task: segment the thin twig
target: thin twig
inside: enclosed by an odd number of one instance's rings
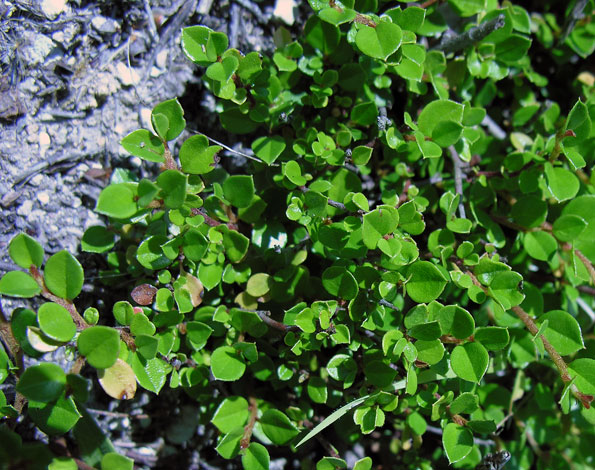
[[[462,163],[458,154],[456,150],[453,145],[448,147],[453,162],[455,185],[455,189],[456,193],[460,195],[459,207],[459,211],[461,218],[466,219],[466,215],[464,206],[463,201],[463,181]]]
[[[481,123],[481,124],[487,128],[488,132],[490,132],[496,139],[500,140],[504,140],[508,134],[504,131],[487,113],[484,118]]]
[[[385,306],[392,309],[396,311],[400,311],[399,310],[395,305],[388,301],[384,299],[380,299],[378,303],[381,305]]]
[[[505,15],[501,14],[495,18],[470,29],[462,34],[448,37],[444,37],[440,44],[434,49],[441,50],[446,54],[447,54],[465,49],[475,44],[483,39],[493,32],[501,28],[505,25]]]
[[[256,423],[257,418],[258,414],[258,407],[256,399],[253,397],[249,397],[249,409],[250,413],[248,422],[244,428],[244,432],[242,438],[240,442],[240,448],[245,450],[249,446],[254,427]]]
[[[577,0],[576,4],[566,19],[563,28],[563,32],[558,42],[558,45],[562,45],[574,28],[577,22],[584,17],[584,10],[589,0]]]
[[[327,199],[327,203],[331,206],[342,210],[347,210],[345,205],[342,203],[329,199]],[[310,191],[310,189],[302,185],[299,189],[304,193],[306,193]]]
[[[152,10],[150,4],[150,0],[143,0],[144,5],[146,14],[147,12],[149,30],[151,38],[155,42],[159,41],[159,37]]]

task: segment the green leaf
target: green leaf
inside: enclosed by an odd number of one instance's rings
[[[101,191],[95,209],[95,211],[101,214],[118,219],[124,219],[132,217],[138,211],[134,192],[127,183],[120,183],[116,184],[111,184]]]
[[[157,178],[156,183],[161,189],[161,196],[166,207],[172,209],[181,207],[185,203],[188,177],[177,170],[170,169],[162,172]]]
[[[286,147],[285,140],[280,136],[265,136],[257,139],[252,143],[251,147],[255,155],[269,165],[271,165],[282,154]]]
[[[401,29],[398,25],[385,21],[381,21],[374,27],[364,25],[359,29],[356,35],[355,40],[357,47],[365,54],[373,58],[384,60],[397,51],[401,45],[403,35]]]
[[[540,226],[546,220],[548,212],[548,204],[539,197],[529,195],[518,199],[516,203],[512,206],[511,215],[514,221],[525,228],[532,228]]]
[[[340,35],[341,33],[338,27],[329,23],[323,21],[316,16],[311,16],[307,21],[304,27],[303,34],[305,41],[309,43],[313,48],[317,49],[325,55],[331,54],[337,47],[340,41]]]
[[[451,335],[458,339],[465,339],[469,337],[474,333],[475,327],[475,323],[474,319],[468,311],[456,305],[449,305],[439,310],[439,320],[441,329],[443,334]]]
[[[157,358],[147,360],[135,352],[130,360],[130,364],[139,383],[142,387],[156,394],[161,390],[166,381],[168,372],[171,368],[171,366],[161,359]]]
[[[65,388],[66,382],[66,374],[58,365],[51,363],[43,363],[41,364],[27,367],[20,378],[16,386],[16,390],[30,400],[43,403],[48,403],[58,399],[62,394]]]
[[[496,44],[495,52],[497,60],[508,65],[514,65],[520,61],[526,54],[532,43],[531,39],[519,34],[511,34],[504,40]]]
[[[501,350],[508,345],[510,337],[507,328],[497,327],[481,327],[476,330],[474,335],[475,341],[479,342],[487,349],[493,351]]]
[[[240,208],[244,208],[249,206],[254,196],[255,192],[253,177],[250,175],[233,175],[226,179],[223,184],[223,189],[225,197],[233,206]]]
[[[71,300],[78,296],[82,288],[84,281],[84,274],[83,269],[77,259],[66,250],[62,250],[49,258],[46,263],[44,270],[44,280],[47,287],[53,294],[64,299]]]
[[[135,344],[137,352],[141,355],[146,359],[150,359],[154,358],[157,352],[159,343],[159,339],[153,336],[142,334],[137,334],[135,338]]]
[[[469,415],[479,408],[479,397],[473,393],[466,392],[460,394],[451,404],[449,407],[449,412],[453,415],[464,413]]]
[[[386,235],[393,233],[397,227],[399,222],[399,211],[393,207],[386,205],[381,205],[376,209],[368,213],[363,216],[362,234],[365,245],[370,249],[375,249],[381,239]]]
[[[350,115],[351,120],[360,125],[365,126],[369,126],[377,122],[378,113],[378,109],[375,103],[370,101],[365,102],[356,104],[352,109]]]
[[[223,244],[227,258],[232,263],[237,263],[243,260],[247,253],[249,248],[250,242],[247,237],[235,230],[227,230],[223,229]]]
[[[215,81],[219,81],[223,83],[227,83],[233,76],[239,65],[239,62],[237,58],[233,56],[227,56],[220,61],[222,62],[216,62],[210,65],[207,69],[205,75],[209,78]]]
[[[57,401],[49,403],[32,400],[29,401],[27,411],[28,414],[39,429],[50,436],[54,436],[64,434],[72,429],[81,417],[79,412],[72,397],[66,398],[62,395]]]
[[[227,459],[231,459],[237,456],[240,450],[240,442],[242,438],[244,433],[244,429],[240,427],[241,428],[237,428],[223,436],[220,440],[217,445],[216,450],[223,458]]]
[[[431,341],[419,340],[415,342],[415,347],[417,351],[418,355],[417,359],[430,365],[438,364],[442,359],[444,355],[444,347],[442,343],[439,339],[435,339],[437,340]]]
[[[136,255],[138,262],[144,267],[151,270],[159,270],[164,268],[171,264],[172,260],[167,257],[163,252],[162,245],[166,243],[168,240],[166,236],[157,235],[146,238],[139,246]]]
[[[461,345],[455,347],[451,354],[451,367],[457,376],[464,380],[472,382],[479,383],[487,370],[489,362],[489,355],[485,348],[480,344],[476,342],[472,342]]]
[[[448,423],[444,429],[443,434],[443,446],[450,464],[457,462],[465,458],[470,453],[473,448],[473,436],[470,430],[454,423]]]
[[[323,404],[327,402],[328,396],[328,391],[326,382],[320,377],[312,376],[309,380],[307,386],[307,393],[311,400],[315,403]]]
[[[227,36],[223,33],[215,32],[205,26],[190,26],[182,29],[182,48],[187,57],[197,65],[206,66],[216,61],[228,47],[228,41]]]
[[[571,376],[576,378],[574,383],[581,392],[586,394],[595,395],[595,360],[590,358],[581,358],[573,361],[568,365],[569,372]]]
[[[240,353],[230,346],[221,346],[213,351],[211,358],[211,371],[215,379],[223,381],[235,381],[240,379],[244,374],[246,367],[245,361]]]
[[[553,224],[553,233],[560,241],[567,242],[572,241],[581,235],[587,226],[587,222],[581,216],[569,214],[560,216]]]
[[[29,298],[33,297],[41,293],[41,289],[37,282],[28,274],[20,271],[8,271],[0,280],[0,294],[14,297]]]
[[[94,253],[103,253],[112,249],[115,244],[115,233],[102,226],[92,226],[86,230],[81,241],[81,247],[83,251]]]
[[[521,275],[513,271],[506,271],[504,272],[498,272],[491,281],[489,288],[489,294],[501,305],[503,309],[507,310],[514,306],[518,305],[524,300],[524,294],[518,290],[523,279]]]
[[[185,173],[194,174],[205,174],[210,172],[215,169],[216,163],[216,155],[223,148],[217,145],[209,146],[209,141],[207,137],[203,135],[194,135],[185,140],[179,151],[179,157],[182,169]]]
[[[472,16],[480,12],[485,10],[486,6],[485,0],[448,0],[449,4],[459,16],[463,17],[467,17]]]
[[[259,420],[264,433],[275,445],[285,445],[300,433],[297,429],[285,414],[278,410],[274,409],[267,409]]]
[[[9,244],[8,251],[11,258],[17,265],[25,269],[29,269],[33,264],[39,268],[43,264],[44,251],[41,245],[35,240],[25,233],[20,233],[13,238]]]
[[[350,356],[343,354],[336,354],[328,363],[326,367],[329,374],[332,378],[343,383],[343,388],[349,388],[353,382],[354,379],[357,372],[357,366],[354,360]]]
[[[202,349],[206,345],[207,341],[213,332],[214,331],[211,327],[204,323],[195,321],[191,321],[186,323],[186,337],[189,343],[193,350],[197,351]]]
[[[450,100],[435,100],[426,105],[418,117],[418,126],[423,135],[437,139],[437,143],[443,147],[454,144],[459,138],[462,132],[462,123],[464,111],[463,105]]]
[[[433,321],[434,322],[429,322],[415,325],[408,330],[408,335],[416,339],[420,340],[429,341],[437,339],[442,335],[442,331],[439,322]]]
[[[131,154],[147,161],[151,161],[161,163],[165,161],[164,152],[165,154],[165,148],[161,139],[151,132],[145,129],[140,129],[132,132],[122,139],[121,142],[122,147]]]
[[[334,266],[326,269],[322,274],[322,283],[325,289],[332,295],[339,298],[349,300],[354,299],[359,291],[357,283],[354,277],[346,268],[338,266]]]
[[[272,280],[271,276],[265,273],[256,273],[249,278],[246,288],[246,292],[253,297],[257,298],[262,296],[268,293],[271,288],[272,284]]]
[[[426,303],[436,299],[442,292],[449,281],[445,276],[435,265],[428,261],[417,261],[408,268],[406,285],[407,293],[412,300],[419,303]]]
[[[571,110],[566,121],[565,130],[572,130],[577,137],[566,137],[563,142],[565,146],[571,146],[586,139],[590,136],[592,123],[589,112],[588,106],[579,99],[575,104]]]
[[[69,312],[62,306],[53,302],[49,302],[42,305],[38,310],[38,323],[43,333],[50,338],[57,341],[64,342],[70,341],[74,336],[76,332],[76,327]]]
[[[184,117],[184,112],[182,107],[176,98],[162,102],[153,108],[151,117],[153,126],[154,129],[161,138],[166,141],[170,141],[173,140],[181,134],[185,127],[186,123]],[[160,114],[166,118],[167,125],[166,127],[157,125],[155,117]]]
[[[250,414],[248,402],[243,397],[237,396],[232,396],[224,399],[215,412],[211,421],[222,433],[226,434],[239,427],[244,426]]]
[[[544,231],[537,231],[533,232],[527,232],[524,236],[523,241],[523,245],[527,253],[532,257],[538,260],[545,261],[549,261],[556,252],[558,245],[553,236]]]
[[[340,11],[332,7],[327,7],[329,8],[324,8],[318,12],[318,15],[322,20],[337,26],[341,24],[350,22],[356,17],[357,13],[355,10],[347,8]]]
[[[374,360],[367,363],[364,367],[364,373],[368,381],[373,385],[380,388],[386,387],[393,383],[396,376],[397,372],[387,364],[381,360]]]
[[[151,336],[155,333],[156,329],[155,325],[153,324],[143,312],[134,314],[130,323],[130,331],[132,335],[147,335]]]
[[[543,335],[549,341],[559,354],[564,355],[569,355],[585,347],[580,327],[577,321],[573,316],[566,312],[561,310],[552,310],[538,318],[541,323],[547,321],[548,325]]]
[[[270,461],[270,457],[268,452],[266,448],[261,444],[254,442],[252,442],[246,450],[242,458],[242,463],[244,470],[269,470]]]
[[[120,350],[120,336],[116,329],[105,326],[93,326],[82,331],[77,340],[77,346],[80,353],[85,356],[89,364],[98,369],[107,369],[115,363],[118,357]]]
[[[101,470],[133,470],[134,466],[134,460],[127,457],[119,454],[115,452],[109,452],[111,453],[104,454],[101,460]]]
[[[547,186],[554,198],[559,202],[565,201],[574,198],[578,192],[580,187],[580,183],[577,176],[564,168],[554,167],[548,162],[546,162],[544,167],[546,176]]]

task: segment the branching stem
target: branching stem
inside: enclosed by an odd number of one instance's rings
[[[470,29],[464,33],[458,35],[445,38],[443,40],[436,48],[437,50],[441,50],[446,54],[459,51],[471,46],[485,38],[491,33],[501,28],[505,25],[505,16],[502,14],[495,18]]]

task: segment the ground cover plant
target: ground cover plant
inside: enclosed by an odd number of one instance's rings
[[[37,309],[19,308],[1,317],[0,381],[15,381],[14,394],[0,392],[0,460],[9,468],[69,468],[132,469],[135,461],[118,452],[84,407],[92,393],[132,402],[143,390],[151,394],[151,403],[168,408],[168,397],[183,391],[185,412],[160,431],[171,446],[196,446],[203,462],[223,468],[268,469],[273,460],[304,469],[440,468],[593,469],[595,354],[593,298],[595,291],[595,188],[593,183],[595,79],[585,62],[595,48],[592,1],[576,1],[558,16],[548,4],[529,10],[509,2],[454,0],[411,6],[373,0],[309,1],[312,13],[297,39],[282,27],[275,32],[276,52],[270,57],[229,48],[226,35],[199,25],[183,29],[181,48],[198,67],[210,92],[218,98],[216,110],[223,128],[252,149],[240,152],[191,129],[176,98],[155,105],[151,118],[152,128],[134,131],[120,142],[130,154],[160,168],[153,180],[117,169],[97,200],[96,211],[106,217],[106,225],[87,229],[80,248],[106,260],[100,281],[123,293],[108,309],[79,303],[85,272],[76,256],[64,250],[46,258],[42,245],[23,232],[8,246],[12,260],[25,271],[9,271],[0,280],[1,295],[45,300]],[[43,357],[56,349],[72,359],[68,371]],[[50,438],[48,443],[18,434],[28,422]]]

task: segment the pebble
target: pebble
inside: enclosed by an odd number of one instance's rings
[[[17,210],[17,214],[24,217],[30,215],[33,205],[33,201],[29,200],[27,200],[23,202],[23,203]]]
[[[26,64],[30,66],[34,66],[43,63],[57,48],[58,50],[56,43],[49,37],[42,34],[31,31],[27,31],[23,34],[24,38],[23,44],[19,51],[19,55]]]
[[[105,34],[112,34],[120,30],[120,26],[118,22],[110,18],[99,15],[92,19],[91,24],[94,29],[100,33]]]
[[[44,191],[37,194],[37,199],[44,205],[48,204],[50,200],[50,196],[48,192]]]
[[[152,125],[151,120],[152,110],[149,108],[142,108],[140,111],[140,122],[141,126],[145,129],[152,129]]]
[[[50,146],[51,142],[50,136],[45,132],[43,131],[39,133],[38,141],[39,139],[40,153],[43,157],[44,156]]]
[[[294,10],[297,6],[295,0],[277,0],[275,6],[273,14],[275,17],[279,18],[289,25],[293,24],[295,20],[294,15]]]
[[[42,183],[43,179],[43,175],[39,174],[37,174],[29,180],[29,184],[30,184],[33,186],[37,187]]]
[[[66,10],[67,6],[66,7],[67,0],[41,0],[40,7],[45,16],[49,19],[54,19]]]
[[[155,62],[156,66],[161,69],[165,69],[167,64],[168,54],[168,50],[163,50],[157,54]]]
[[[121,83],[125,86],[137,85],[140,81],[140,76],[134,68],[128,67],[124,62],[119,62],[116,67],[117,77]]]

